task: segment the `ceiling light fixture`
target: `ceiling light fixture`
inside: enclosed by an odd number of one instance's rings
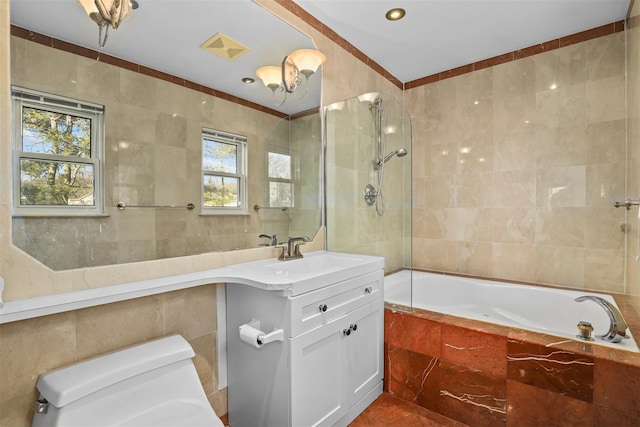
[[[402,19],[405,15],[406,13],[404,9],[400,8],[394,8],[389,10],[388,10],[385,15],[386,19],[392,21],[396,21]]]
[[[120,26],[121,22],[132,14],[133,7],[130,0],[78,0],[89,16],[99,27],[99,45],[102,49],[105,45],[108,37],[108,31],[109,27],[116,29]]]
[[[307,92],[309,79],[326,60],[326,56],[322,52],[311,49],[301,49],[293,52],[284,58],[280,67],[276,66],[266,66],[259,68],[256,72],[256,76],[262,80],[266,87],[272,90],[275,105],[282,105],[285,101],[288,93],[292,93],[300,100]],[[282,97],[281,101],[276,100],[276,92],[281,93]],[[304,82],[304,91],[300,93],[300,87]]]

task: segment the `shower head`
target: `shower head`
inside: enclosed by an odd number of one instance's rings
[[[382,105],[382,99],[383,98],[377,97],[374,101],[369,104],[369,110],[371,110],[375,109],[379,111],[384,111],[384,110],[381,105]]]
[[[386,163],[387,162],[395,155],[399,157],[403,157],[407,155],[408,153],[406,149],[402,148],[399,149],[394,151],[393,151],[385,156],[382,163]]]

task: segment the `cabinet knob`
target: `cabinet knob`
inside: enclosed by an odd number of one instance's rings
[[[366,294],[371,294],[373,290],[372,291],[372,287],[366,287],[368,288],[364,288],[366,289],[364,290]]]
[[[354,331],[354,332],[356,331],[358,326],[356,325],[358,324],[351,324],[350,327],[350,329]]]
[[[321,304],[319,307],[319,311],[322,312],[326,312],[328,308],[326,304]]]
[[[343,335],[348,336],[351,334],[351,329],[343,329]]]

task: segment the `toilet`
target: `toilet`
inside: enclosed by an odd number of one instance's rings
[[[37,385],[40,396],[37,402],[32,427],[108,426],[136,427],[141,426],[170,427],[223,427],[223,423],[216,415],[208,401],[199,379],[192,360],[195,354],[188,342],[180,335],[174,335],[141,344],[81,362],[40,376]]]

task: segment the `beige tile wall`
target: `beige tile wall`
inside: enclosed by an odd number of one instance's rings
[[[627,99],[628,113],[627,117],[628,141],[628,164],[627,175],[628,197],[634,199],[640,199],[640,69],[640,2],[633,1],[627,24],[627,72],[628,76]],[[627,221],[631,227],[630,231],[627,235],[627,293],[633,295],[640,296],[640,261],[640,230],[640,216],[635,215],[640,208],[634,208],[627,212]],[[633,299],[636,311],[640,313],[640,298]]]
[[[194,363],[204,389],[213,407],[220,416],[226,413],[226,389],[218,391],[216,345],[216,284],[199,287],[54,315],[0,325],[0,426],[21,427],[31,426],[33,403],[37,397],[36,382],[39,374],[54,369],[88,358],[148,340],[172,334],[180,334],[188,340],[196,352]]]
[[[13,238],[16,245],[55,270],[133,262],[258,246],[258,235],[264,230],[261,218],[250,208],[248,215],[200,216],[201,160],[200,134],[203,127],[247,135],[248,181],[263,183],[265,138],[279,118],[272,115],[161,80],[16,37],[11,37],[12,84],[23,87],[105,105],[105,213],[109,216],[98,218],[15,218],[13,222]],[[137,209],[132,208],[121,211],[115,207],[120,201],[130,205],[197,205],[195,210]],[[262,186],[249,184],[248,200],[250,206],[263,203]],[[71,224],[77,231],[75,239],[68,231]]]
[[[292,157],[292,178],[294,186],[294,206],[286,210],[276,209],[268,209],[260,210],[259,216],[263,221],[265,234],[276,234],[279,242],[286,241],[289,236],[294,237],[302,236],[312,238],[307,234],[321,223],[321,169],[322,137],[320,112],[314,112],[290,119],[281,119],[270,132],[266,142],[267,150],[283,153],[289,153]],[[264,200],[268,200],[268,185],[260,181],[258,189],[266,194]]]
[[[327,246],[329,250],[381,256],[385,257],[385,271],[390,272],[409,266],[410,256],[405,254],[405,242],[411,233],[411,218],[405,218],[404,213],[411,210],[411,154],[401,158],[394,157],[384,166],[382,191],[384,203],[384,210],[381,204],[368,206],[363,197],[366,184],[372,185],[379,191],[379,176],[372,166],[377,154],[377,136],[376,115],[369,109],[370,101],[361,101],[356,97],[330,106],[326,116],[327,224]],[[396,129],[382,138],[386,154],[403,147],[411,153],[411,127],[403,104],[387,94],[379,94],[383,100],[382,106],[386,114],[383,118],[383,131],[388,128]]]
[[[624,293],[625,210],[611,208],[614,201],[625,199],[625,126],[624,33],[618,33],[408,90],[405,101],[413,120],[414,267],[483,276]]]
[[[30,408],[36,395],[35,383],[39,374],[104,350],[111,350],[143,340],[177,332],[185,334],[197,353],[195,362],[203,384],[215,409],[221,414],[226,413],[226,393],[216,393],[217,374],[214,297],[212,285],[203,288],[187,290],[41,318],[0,325],[0,426],[20,427],[29,425],[31,418]],[[10,158],[9,131],[10,127],[9,90],[10,84],[9,17],[9,1],[0,3],[0,62],[0,122],[5,124],[0,129],[0,275],[6,280],[5,301],[173,275],[277,256],[277,250],[266,248],[207,254],[125,264],[112,265],[55,272],[47,268],[11,244],[10,221]],[[270,1],[265,7],[277,9],[278,13],[315,38],[319,46],[332,59],[324,68],[324,104],[374,90],[392,92],[395,87],[292,15]],[[324,229],[320,228],[313,241],[302,248],[303,252],[324,249]],[[81,72],[91,74],[99,64],[83,61]],[[221,123],[227,123],[231,118],[224,114],[219,116]],[[156,135],[138,135],[144,142]],[[169,140],[166,151],[176,150]],[[343,77],[348,68],[353,80]],[[140,107],[133,104],[131,112],[139,111]],[[202,313],[202,301],[209,308]],[[88,94],[95,87],[84,87]],[[121,132],[134,131],[130,126]],[[113,74],[109,74],[109,79],[118,78]],[[116,313],[117,321],[110,323]]]

